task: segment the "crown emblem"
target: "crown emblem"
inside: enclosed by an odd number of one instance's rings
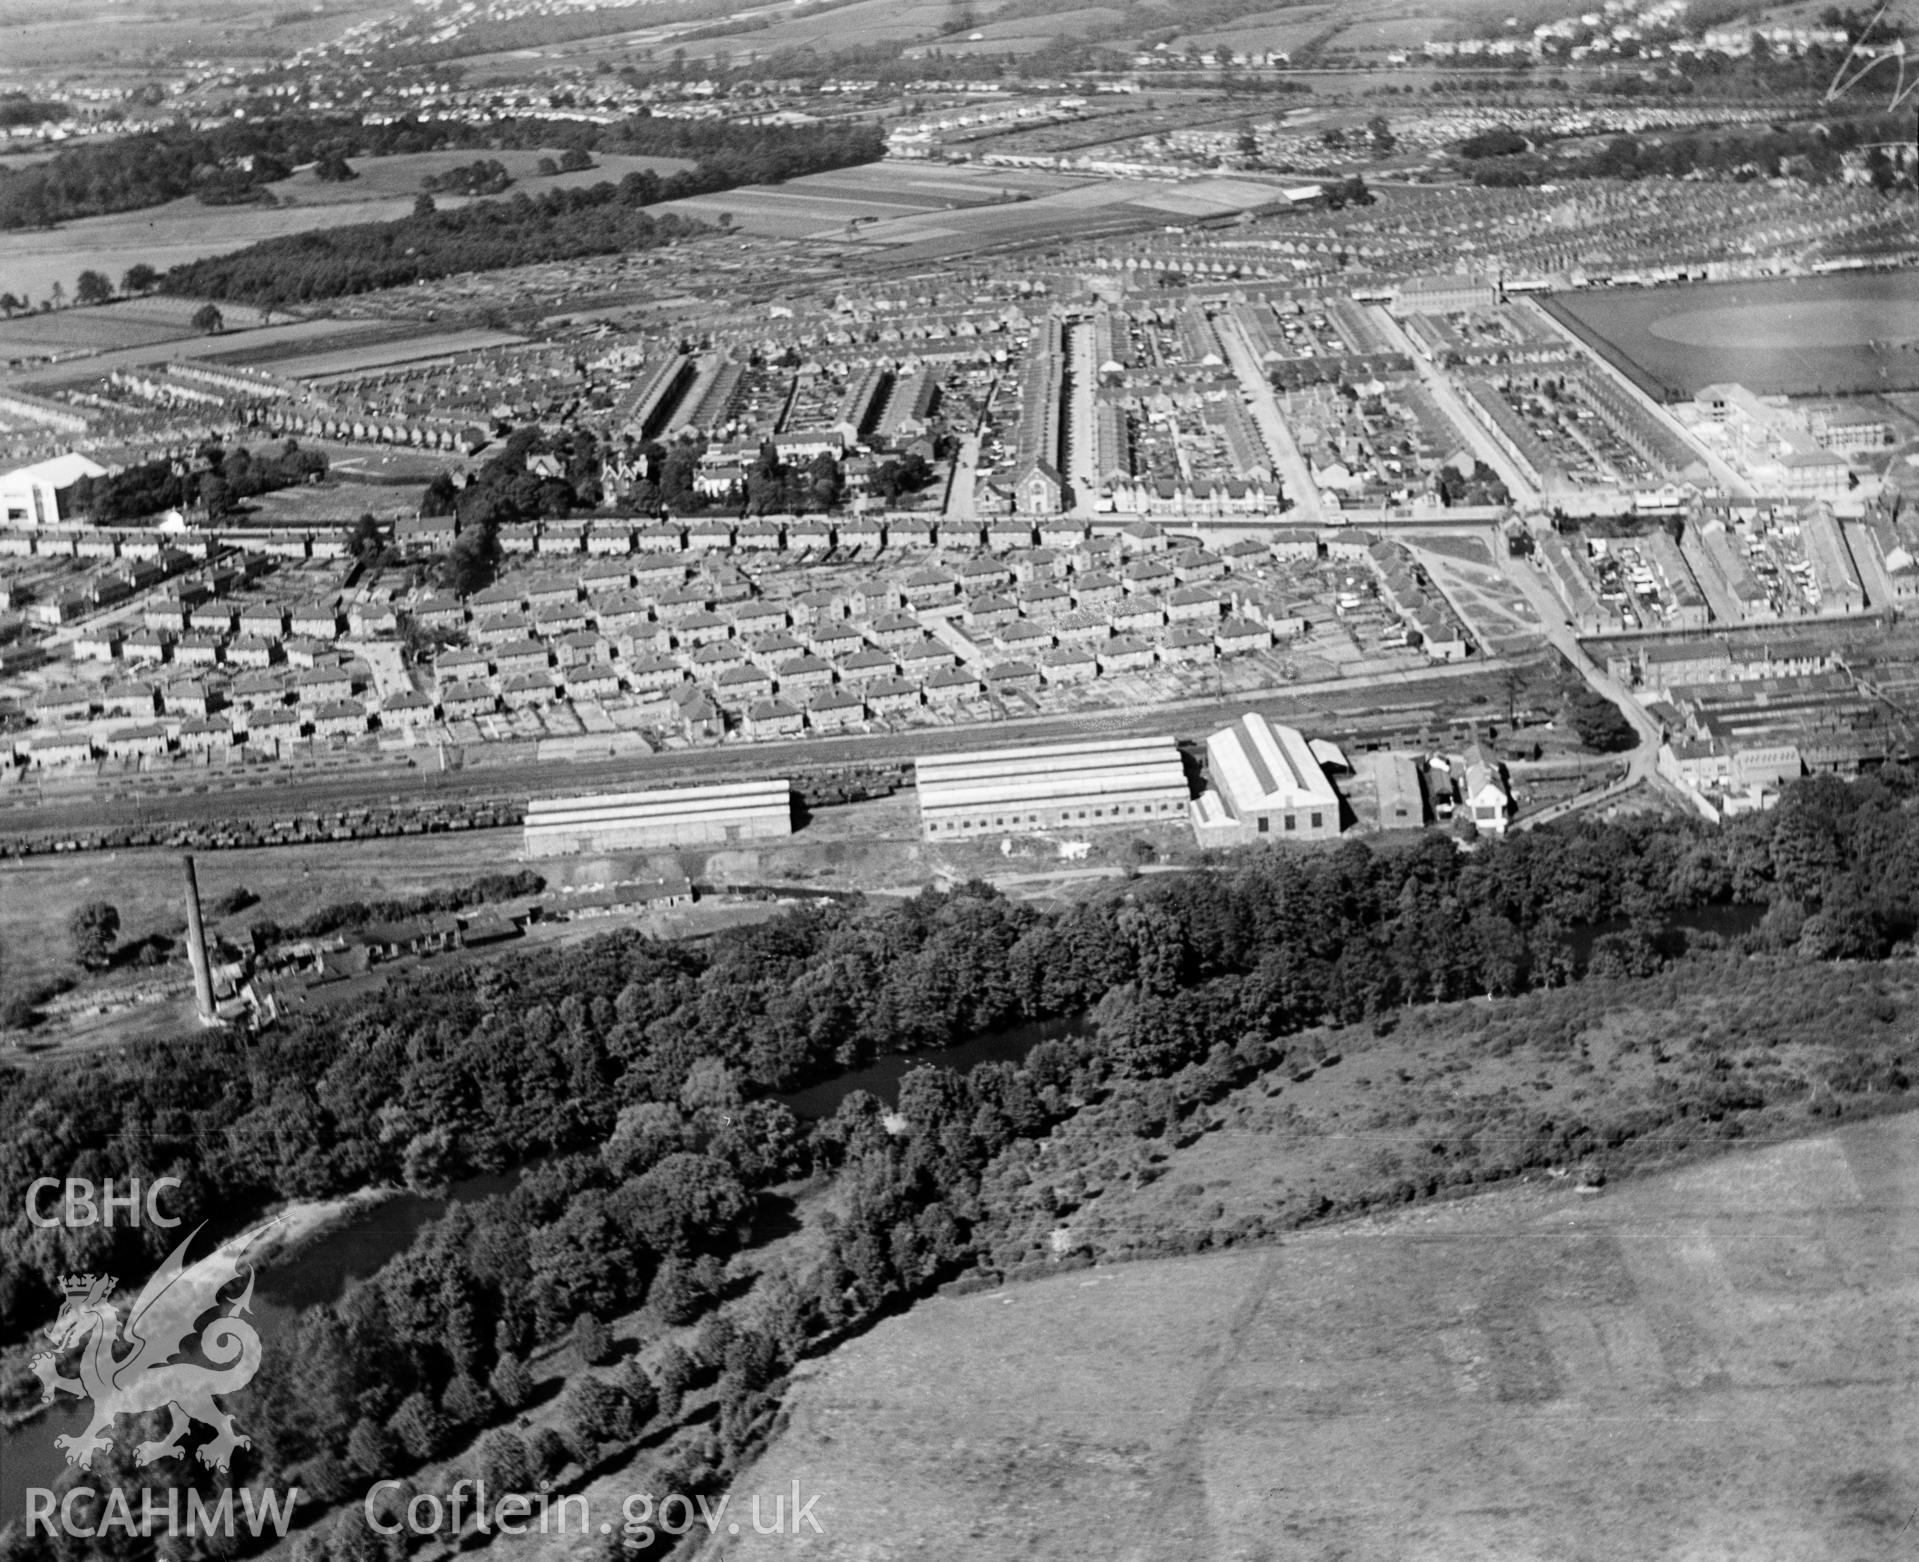
[[[83,1297],[93,1293],[97,1282],[101,1278],[89,1273],[67,1275],[61,1279],[61,1290],[68,1296]],[[111,1289],[114,1277],[106,1276],[99,1289],[106,1290]]]

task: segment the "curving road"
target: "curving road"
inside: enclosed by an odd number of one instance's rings
[[[1555,806],[1521,823],[1523,828],[1542,823],[1579,807],[1592,806],[1628,792],[1641,783],[1700,812],[1715,823],[1716,817],[1699,798],[1669,781],[1657,768],[1663,729],[1620,682],[1595,663],[1580,644],[1565,614],[1565,610],[1536,568],[1517,560],[1508,565],[1507,574],[1525,593],[1539,614],[1542,633],[1581,675],[1590,688],[1616,706],[1632,726],[1640,741],[1625,757],[1629,768],[1624,779],[1600,792]]]

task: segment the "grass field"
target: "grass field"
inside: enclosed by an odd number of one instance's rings
[[[510,333],[483,329],[468,329],[431,333],[368,344],[325,349],[281,358],[256,360],[275,373],[301,379],[318,379],[331,376],[348,376],[388,367],[397,367],[465,352],[515,344],[524,339]]]
[[[817,1492],[823,1530],[806,1554],[824,1558],[962,1554],[972,1558],[1416,1559],[1420,1562],[1875,1562],[1908,1557],[1919,1488],[1910,1387],[1919,1358],[1909,1294],[1919,1250],[1919,1116],[1905,1115],[1747,1153],[1588,1196],[1546,1182],[1389,1218],[1314,1230],[1264,1250],[1101,1268],[918,1307],[821,1361],[791,1393],[789,1427],[735,1490]],[[1175,1157],[1160,1185],[1203,1206],[1217,1197],[1203,1170]],[[792,1541],[743,1536],[716,1553],[741,1562],[787,1554]],[[1242,1151],[1237,1164],[1249,1185],[1268,1181]]]
[[[1190,45],[1196,45],[1208,53],[1223,45],[1236,51],[1255,52],[1277,50],[1291,55],[1312,38],[1324,31],[1324,23],[1271,24],[1252,28],[1236,27],[1181,36],[1174,45],[1182,51]]]
[[[1334,41],[1336,47],[1347,49],[1419,48],[1426,41],[1460,36],[1467,30],[1450,17],[1431,15],[1357,23],[1341,31]]]
[[[695,166],[690,159],[620,155],[596,155],[594,168],[542,177],[534,171],[542,156],[558,159],[559,151],[521,150],[492,150],[481,148],[349,159],[359,178],[333,184],[319,180],[309,167],[270,187],[277,198],[303,205],[342,205],[406,197],[410,201],[421,192],[422,179],[483,159],[501,162],[517,182],[507,192],[538,194],[550,189],[586,187],[603,182],[617,182],[628,174],[649,169],[663,177]]]
[[[57,281],[71,294],[81,270],[98,269],[116,282],[135,262],[144,262],[163,272],[171,266],[235,250],[264,239],[350,223],[401,217],[412,211],[411,195],[355,204],[211,208],[190,197],[139,211],[78,220],[50,230],[0,233],[0,288],[30,297],[37,304]]]
[[[885,247],[895,260],[916,261],[1056,238],[1084,238],[1092,234],[1222,215],[1276,198],[1275,188],[1244,179],[1205,179],[1177,185],[1146,181],[1101,180],[1078,183],[1026,201],[910,215],[862,226],[855,236],[862,246]],[[997,175],[1001,170],[985,169],[982,174]]]
[[[1650,391],[1669,398],[1690,395],[1707,383],[1736,382],[1765,394],[1822,394],[1919,389],[1919,274],[1902,272],[1638,289],[1617,289],[1552,295],[1549,309]]]
[[[74,221],[46,231],[0,233],[0,289],[22,294],[37,304],[58,281],[70,296],[82,269],[102,270],[116,285],[127,268],[142,260],[160,270],[280,236],[353,223],[391,220],[410,214],[424,176],[485,157],[498,157],[517,177],[509,193],[616,182],[627,173],[648,167],[663,175],[692,166],[688,160],[615,155],[598,158],[593,169],[543,178],[532,173],[541,153],[466,150],[355,160],[361,178],[339,184],[322,183],[308,169],[271,187],[279,206],[207,207],[192,196],[142,210]],[[466,204],[465,198],[441,195],[435,201],[450,210]]]
[[[278,57],[343,31],[348,25],[382,11],[378,5],[328,5],[320,17],[302,17],[285,6],[263,5],[248,9],[225,0],[192,0],[180,5],[168,0],[128,0],[113,4],[82,0],[80,4],[53,6],[42,0],[6,0],[0,7],[0,29],[4,29],[6,64],[17,71],[79,65],[136,68],[148,57],[180,50],[192,55],[232,58]]]
[[[104,305],[68,308],[0,321],[0,360],[144,347],[202,335],[189,321],[199,304],[191,300],[155,296],[118,300]],[[244,329],[261,323],[261,312],[243,304],[222,310],[228,329]]]
[[[1063,36],[1101,41],[1113,38],[1127,24],[1128,12],[1109,6],[1064,7],[1043,16],[1026,15],[1001,21],[986,21],[968,31],[946,35],[926,46],[957,57],[972,54],[1027,54],[1047,46]]]
[[[322,484],[284,489],[248,500],[245,513],[249,524],[279,527],[350,527],[362,514],[371,512],[384,521],[417,514],[421,487],[454,463],[452,456],[404,449],[328,448],[330,479]],[[320,448],[317,441],[302,441],[303,448]]]
[[[1151,182],[1079,179],[1072,176],[989,167],[955,168],[896,161],[799,179],[777,186],[747,187],[670,204],[708,222],[728,213],[743,233],[856,242],[863,247],[885,248],[907,259],[929,258],[1044,238],[1216,215],[1274,199],[1275,189],[1250,180],[1208,179],[1177,186]]]
[[[160,358],[174,357],[269,362],[275,355],[301,351],[311,342],[327,342],[329,349],[341,345],[342,336],[379,331],[380,322],[365,320],[332,320],[324,318],[292,320],[277,314],[276,323],[246,330],[228,330],[216,335],[195,334],[175,340],[160,351],[150,348],[111,348],[90,356],[76,356],[57,364],[34,368],[20,377],[29,386],[50,387],[95,379],[115,369],[151,363]],[[242,310],[243,315],[252,316],[254,311]]]
[[[850,222],[858,221],[864,234],[872,225],[923,217],[939,223],[967,209],[990,207],[1001,213],[1023,209],[1008,196],[1027,196],[1037,206],[1042,198],[1080,187],[1084,182],[1044,173],[989,168],[962,169],[909,162],[883,162],[800,178],[778,185],[745,187],[666,204],[668,209],[677,209],[711,223],[727,212],[742,232],[774,237],[839,239]]]
[[[520,854],[521,831],[506,830],[366,843],[351,842],[202,854],[198,859],[199,880],[210,934],[223,930],[234,936],[263,915],[288,924],[331,902],[385,898],[463,882],[511,863]],[[34,857],[0,864],[0,992],[23,991],[72,969],[65,926],[75,908],[94,899],[107,899],[120,910],[123,944],[185,926],[178,853],[142,850],[72,858]],[[240,885],[260,896],[259,903],[227,920],[211,913],[217,897]]]
[[[800,9],[764,28],[716,38],[672,41],[673,48],[685,47],[689,58],[707,59],[722,49],[735,57],[749,51],[762,55],[779,49],[811,47],[823,54],[869,44],[931,37],[953,21],[957,10],[951,0],[861,0],[857,3],[823,10]],[[972,7],[976,16],[989,16],[997,7],[989,1]]]

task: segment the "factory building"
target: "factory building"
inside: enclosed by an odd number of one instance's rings
[[[1387,752],[1374,756],[1372,768],[1377,784],[1379,823],[1382,830],[1423,828],[1426,816],[1426,807],[1418,762],[1408,754]]]
[[[107,469],[83,455],[72,452],[0,475],[0,515],[10,527],[49,527],[74,519],[70,504],[63,504],[62,495],[84,477],[101,477]]]
[[[1208,738],[1207,749],[1211,788],[1193,803],[1194,826],[1201,845],[1234,845],[1260,840],[1327,840],[1341,834],[1341,801],[1300,731],[1277,725],[1253,712]]]
[[[561,799],[533,800],[525,816],[525,851],[532,858],[637,848],[701,845],[781,838],[792,834],[791,786],[786,778]]]
[[[1179,821],[1191,798],[1181,758],[1172,738],[1121,738],[1066,744],[975,752],[918,759],[915,764],[923,831],[929,841],[1038,830],[1083,829]]]

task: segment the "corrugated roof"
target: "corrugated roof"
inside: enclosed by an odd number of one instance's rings
[[[1311,805],[1336,807],[1337,795],[1297,730],[1276,725],[1257,713],[1249,713],[1208,739],[1208,754],[1214,785],[1223,792],[1236,814]]]

